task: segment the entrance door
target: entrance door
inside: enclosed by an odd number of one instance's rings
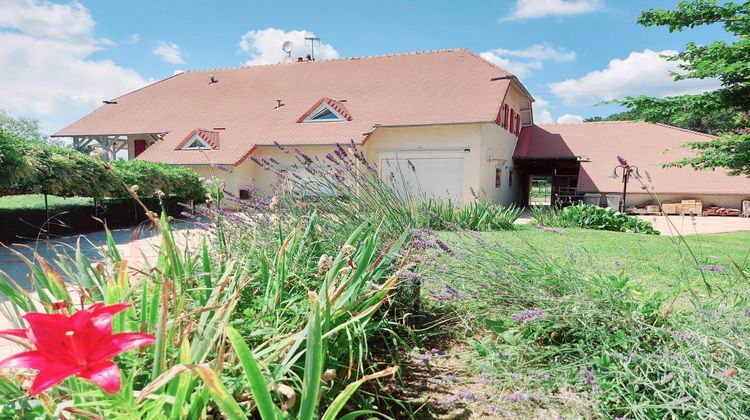
[[[530,176],[530,184],[528,202],[530,206],[551,205],[552,201],[552,177],[548,176]]]
[[[134,140],[134,157],[137,157],[146,150],[147,146],[146,140],[140,139],[136,139],[138,140]]]

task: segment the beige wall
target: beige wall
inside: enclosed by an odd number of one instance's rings
[[[518,189],[518,178],[514,176],[513,188],[509,183],[509,173],[512,168],[512,155],[515,147],[516,137],[503,128],[493,123],[477,123],[454,125],[406,127],[379,127],[362,147],[368,160],[379,164],[381,155],[393,155],[393,153],[413,151],[440,156],[448,151],[463,155],[464,162],[462,201],[472,201],[475,194],[506,205],[515,201]],[[266,194],[271,193],[277,181],[275,174],[262,168],[249,158],[244,163],[228,172],[206,165],[194,165],[190,166],[203,178],[217,177],[223,181],[225,190],[237,194],[241,185],[253,185]],[[252,156],[259,160],[273,158],[280,163],[279,168],[288,167],[298,162],[292,145],[283,151],[274,146],[258,146]],[[325,154],[333,152],[335,145],[326,146],[296,146],[310,157],[325,160]],[[502,169],[502,183],[500,188],[495,188],[495,171],[498,167]],[[487,161],[488,151],[491,151],[492,161]]]
[[[513,174],[513,180],[512,187],[509,178],[513,165],[512,158],[518,138],[502,127],[492,123],[481,125],[481,142],[480,175],[479,186],[483,193],[487,195],[491,201],[506,205],[513,203],[517,200],[520,185],[517,172]],[[502,170],[500,187],[496,189],[496,172],[498,168]],[[488,151],[491,151],[492,161],[487,161]]]
[[[196,171],[200,177],[208,179],[215,178],[221,180],[224,190],[238,196],[240,187],[246,185],[254,185],[253,181],[257,165],[248,159],[238,166],[224,165],[221,167],[229,170],[223,170],[207,164],[201,165],[185,165]]]

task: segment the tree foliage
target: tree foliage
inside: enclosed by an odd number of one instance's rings
[[[733,38],[731,42],[716,41],[706,45],[700,45],[693,42],[687,43],[685,50],[666,58],[679,63],[680,72],[672,75],[677,80],[715,78],[721,82],[721,88],[715,91],[697,95],[687,95],[663,98],[641,96],[612,101],[626,107],[627,111],[588,121],[623,119],[665,123],[683,128],[714,134],[721,137],[715,140],[704,142],[691,142],[685,145],[697,152],[694,156],[669,164],[673,166],[689,166],[698,169],[726,168],[730,174],[750,176],[750,89],[750,2],[724,2],[720,4],[714,0],[692,0],[679,2],[673,10],[657,8],[643,11],[637,21],[644,26],[665,26],[672,32],[708,25],[721,25]]]
[[[126,186],[138,184],[141,196],[153,195],[158,189],[168,196],[172,196],[187,200],[202,200],[205,196],[205,191],[197,174],[189,168],[172,166],[144,161],[119,161],[110,165],[96,158],[65,147],[50,145],[38,140],[29,140],[0,128],[0,195],[35,193],[43,193],[66,197],[78,196],[99,198],[108,197],[128,197]]]

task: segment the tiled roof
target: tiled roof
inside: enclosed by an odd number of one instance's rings
[[[379,125],[421,125],[494,121],[511,81],[510,73],[467,50],[459,49],[393,55],[186,72],[165,79],[115,99],[116,104],[105,105],[58,132],[57,136],[121,134],[166,133],[163,138],[140,155],[140,159],[182,164],[218,163],[234,164],[240,161],[257,145],[287,144],[304,145],[362,142],[366,134]],[[297,124],[298,117],[318,102],[324,97],[343,109],[351,121],[310,124]],[[200,151],[175,150],[180,141],[197,128],[212,130],[220,127],[221,144],[216,150]]]
[[[514,159],[581,159],[578,189],[583,192],[618,192],[622,190],[621,178],[612,178],[613,169],[618,164],[617,156],[621,156],[631,164],[638,166],[644,183],[659,193],[694,194],[736,194],[750,197],[750,178],[742,176],[727,176],[724,170],[697,171],[690,168],[662,168],[663,164],[673,162],[689,155],[691,151],[681,146],[688,141],[705,141],[716,138],[706,134],[661,124],[622,121],[575,124],[540,125],[526,127],[522,130],[514,155]],[[628,191],[635,192],[641,187],[637,180],[632,180]]]

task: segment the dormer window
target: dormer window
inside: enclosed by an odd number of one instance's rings
[[[346,121],[350,121],[352,119],[341,102],[332,100],[327,98],[323,98],[308,111],[299,118],[297,122],[300,123],[308,123]]]
[[[213,148],[207,144],[197,133],[181,148],[184,150],[209,150]]]
[[[196,129],[191,132],[180,144],[176,149],[183,150],[213,150],[218,147],[219,139],[219,132]]]

